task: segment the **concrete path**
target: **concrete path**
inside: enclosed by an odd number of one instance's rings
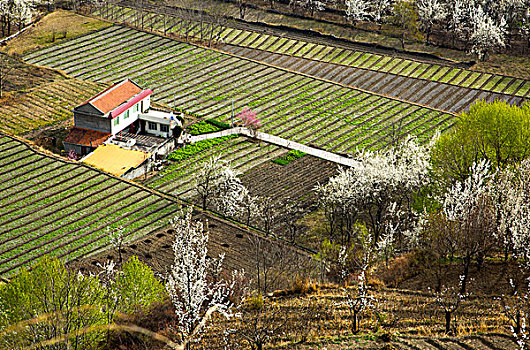
[[[254,133],[247,128],[243,127],[236,127],[231,129],[223,130],[218,132],[198,135],[195,136],[184,134],[180,141],[188,143],[193,143],[204,140],[237,134],[243,135],[251,138],[255,138],[262,141],[286,148],[290,150],[296,150],[301,151],[315,157],[346,166],[352,167],[356,161],[347,157],[342,156],[335,153],[312,147],[276,136],[258,131]]]

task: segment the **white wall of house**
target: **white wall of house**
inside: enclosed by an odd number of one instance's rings
[[[136,104],[132,106],[126,111],[111,120],[111,133],[115,134],[123,130],[137,120],[140,113],[141,113],[140,109],[142,108],[142,102],[143,100],[143,107],[145,111],[146,105],[149,106],[150,104],[150,100],[149,96],[148,96]]]
[[[170,126],[169,122],[167,123],[162,123],[155,121],[146,121],[146,132],[149,134],[153,135],[167,138],[170,134]]]

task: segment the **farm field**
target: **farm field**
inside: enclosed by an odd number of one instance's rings
[[[73,79],[60,79],[55,81],[47,83],[23,92],[18,92],[8,100],[3,102],[0,106],[0,117],[3,121],[0,126],[0,131],[8,134],[15,135],[23,133],[72,118],[72,109],[79,104],[105,87],[107,84],[95,83]]]
[[[313,314],[303,314],[308,305],[319,306],[322,313],[310,337],[311,341],[292,346],[276,347],[283,349],[313,349],[317,348],[336,349],[367,349],[438,350],[483,350],[494,349],[513,350],[518,349],[516,342],[506,334],[506,319],[501,316],[501,306],[499,301],[492,297],[486,298],[471,298],[465,301],[455,321],[459,332],[475,335],[450,338],[444,334],[444,314],[440,311],[433,294],[388,288],[372,288],[370,292],[374,306],[359,316],[361,335],[352,335],[352,315],[346,303],[345,288],[323,286],[320,290],[306,295],[278,296],[269,298],[269,302],[283,310],[281,320],[289,319],[292,323],[301,322],[303,317],[319,317]],[[212,343],[213,338],[221,329],[232,328],[238,323],[237,319],[225,320],[220,318],[209,334],[212,338],[203,340],[205,344]],[[372,333],[372,336],[363,334],[375,330],[378,326],[383,328],[385,334],[391,334],[390,340],[382,341]],[[285,344],[297,344],[294,335],[289,333],[280,340]],[[377,315],[384,315],[384,319],[379,321]]]
[[[441,63],[427,63],[416,60],[389,56],[351,49],[346,46],[338,46],[308,41],[305,37],[295,35],[291,38],[257,31],[235,25],[219,26],[209,26],[208,31],[213,31],[220,44],[220,49],[253,59],[267,61],[295,70],[302,65],[307,70],[330,67],[326,70],[329,75],[331,71],[340,70],[353,73],[359,80],[350,80],[347,84],[365,83],[365,87],[371,87],[384,77],[403,82],[414,81],[416,89],[423,85],[436,86],[441,90],[454,91],[450,87],[463,87],[480,92],[485,91],[482,95],[473,97],[473,99],[504,99],[514,103],[520,103],[521,98],[530,97],[530,80],[470,70]],[[183,21],[175,16],[163,16],[155,13],[144,12],[143,28],[154,30],[167,34],[173,34],[200,39],[203,35],[198,24],[194,26],[187,21]],[[137,9],[113,5],[106,7],[95,9],[94,15],[130,25],[139,25]],[[426,84],[430,82],[438,84]],[[369,72],[380,72],[375,74]]]
[[[334,163],[306,155],[285,165],[281,165],[271,162],[265,162],[260,165],[254,167],[242,176],[242,182],[249,190],[254,195],[265,196],[276,199],[288,199],[297,200],[304,207],[314,207],[317,201],[313,193],[314,187],[319,183],[326,183],[329,178],[337,174],[338,166]]]
[[[193,189],[194,183],[193,176],[201,166],[201,162],[215,156],[221,155],[221,159],[230,162],[231,166],[242,173],[246,172],[261,164],[271,160],[287,152],[285,149],[273,145],[265,144],[259,144],[248,141],[243,137],[231,138],[214,146],[197,153],[183,160],[177,161],[166,167],[156,175],[146,182],[149,187],[161,191],[186,199],[191,199],[197,195]]]
[[[167,225],[179,208],[178,203],[83,165],[66,161],[37,152],[21,141],[2,135],[0,139],[0,241],[0,275],[8,276],[46,254],[71,260],[88,254],[109,245],[108,229],[113,230],[123,226],[123,233],[127,241],[147,234]]]
[[[307,254],[279,241],[261,236],[233,223],[203,212],[195,212],[193,218],[207,223],[207,227],[209,232],[208,255],[214,257],[224,254],[223,267],[229,270],[244,271],[250,275],[254,273],[256,268],[256,259],[255,254],[256,244],[260,244],[265,251],[279,251],[283,253],[291,264],[282,265],[280,270],[274,273],[280,274],[270,290],[289,287],[300,275],[303,266],[311,263]],[[139,239],[124,246],[122,250],[123,259],[136,255],[161,275],[165,275],[174,260],[174,254],[172,247],[174,236],[171,228],[166,228],[144,236]],[[118,252],[114,247],[72,263],[72,267],[78,267],[82,270],[93,270],[98,263],[103,264],[109,259],[118,259]],[[280,268],[279,261],[271,261],[272,269]]]
[[[229,55],[121,26],[113,26],[97,32],[29,54],[25,58],[28,62],[58,68],[79,79],[101,82],[114,81],[129,77],[145,87],[154,89],[153,100],[175,106],[185,112],[223,121],[229,120],[231,99],[237,112],[244,106],[250,107],[262,121],[262,131],[306,144],[337,152],[355,152],[356,148],[382,148],[407,134],[417,135],[420,140],[428,140],[437,128],[444,130],[452,126],[454,114],[401,101],[316,79]]]

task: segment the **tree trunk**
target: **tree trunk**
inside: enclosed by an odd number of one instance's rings
[[[469,257],[465,257],[464,260],[464,268],[462,282],[460,294],[465,294],[466,292],[466,287],[469,273],[469,269],[471,261],[471,258]]]
[[[357,333],[359,329],[359,326],[358,321],[359,323],[358,317],[358,313],[354,311],[353,318],[353,332],[356,333]]]
[[[445,313],[445,333],[448,334],[450,333],[451,313],[452,314],[451,312],[446,310]]]

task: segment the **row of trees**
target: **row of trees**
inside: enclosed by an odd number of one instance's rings
[[[328,0],[290,0],[289,4],[293,11],[297,8],[307,10],[312,17],[316,11],[325,11],[330,8],[345,8],[345,20],[352,22],[355,26],[358,21],[367,21],[375,23],[380,26],[384,24],[394,24],[402,30],[400,36],[403,49],[406,40],[424,40],[429,45],[433,29],[448,37],[450,41],[437,39],[438,43],[450,44],[457,48],[457,42],[462,43],[462,48],[468,48],[482,60],[486,59],[489,52],[511,45],[512,38],[516,35],[526,39],[527,45],[530,49],[530,2],[526,0],[474,0],[468,1],[458,0]],[[239,0],[237,3],[243,18],[245,12],[246,4],[243,0]],[[274,0],[270,0],[270,7],[274,7]]]
[[[463,42],[465,47],[471,47],[471,52],[475,53],[481,59],[485,59],[488,52],[493,49],[502,48],[510,44],[511,34],[519,34],[530,40],[530,14],[528,10],[530,3],[526,0],[512,0],[490,1],[475,0],[471,1],[421,0],[390,1],[386,0],[346,0],[347,16],[351,21],[366,20],[373,21],[380,24],[387,22],[394,23],[403,29],[402,40],[403,45],[406,36],[416,39],[424,37],[426,43],[430,43],[430,39],[434,26],[440,32],[450,36],[454,47],[456,40]]]
[[[478,102],[467,112],[461,115],[452,131],[437,137],[430,144],[420,145],[411,137],[393,149],[377,152],[361,152],[356,156],[357,163],[351,168],[343,169],[327,183],[316,187],[327,225],[326,236],[320,254],[334,262],[335,268],[329,272],[336,281],[342,281],[351,276],[368,273],[371,267],[394,256],[410,252],[426,256],[423,260],[425,267],[435,278],[434,292],[446,316],[446,331],[449,333],[451,317],[468,294],[467,287],[470,277],[470,267],[474,262],[480,269],[487,256],[504,256],[505,261],[511,258],[520,264],[524,275],[528,275],[530,252],[530,161],[528,154],[530,147],[530,105],[511,106],[503,102]],[[514,325],[514,333],[522,342],[529,338],[523,325],[528,319],[530,310],[524,306],[528,291],[525,283],[514,284],[512,294],[501,298]],[[461,264],[460,280],[451,282],[447,280],[448,266],[454,263]]]
[[[3,37],[12,33],[12,27],[15,26],[19,30],[31,21],[34,12],[34,8],[41,3],[31,0],[0,0],[0,22]]]

